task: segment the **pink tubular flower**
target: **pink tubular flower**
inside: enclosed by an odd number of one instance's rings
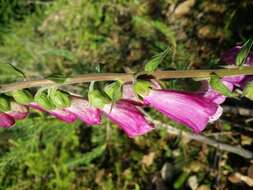
[[[111,120],[115,123],[131,138],[145,134],[152,130],[153,130],[154,127],[150,124],[147,121],[142,113],[132,104],[127,101],[123,100],[119,100],[121,101],[116,102],[116,104],[112,106],[111,104],[106,104],[102,110],[108,117]]]
[[[173,120],[174,120],[189,127],[196,133],[203,131],[208,123],[217,120],[220,116],[222,112],[222,108],[217,104],[214,103],[208,99],[199,95],[189,93],[173,91],[174,90],[150,90],[148,94],[143,97],[145,105],[149,105],[167,116]]]
[[[34,103],[30,103],[29,106],[40,111],[45,112],[46,112],[60,120],[65,121],[63,122],[71,123],[75,121],[76,120],[76,116],[73,114],[67,111],[60,109],[47,110],[38,104],[33,102]]]
[[[89,125],[96,125],[101,123],[101,114],[99,110],[100,109],[95,108],[90,105],[88,101],[80,97],[74,96],[72,96],[71,99],[71,103],[70,107],[63,109],[73,114],[81,120]]]
[[[8,128],[14,125],[15,123],[15,119],[11,116],[5,113],[0,113],[0,127],[4,128]]]

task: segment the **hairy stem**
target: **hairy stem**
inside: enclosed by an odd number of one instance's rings
[[[9,91],[18,90],[26,88],[39,87],[57,86],[68,85],[72,84],[89,82],[94,81],[111,81],[118,80],[127,81],[131,81],[134,79],[134,75],[129,73],[98,73],[94,74],[86,74],[73,77],[69,78],[63,83],[59,84],[51,80],[46,79],[26,81],[18,82],[7,84],[0,85],[0,93],[9,92]],[[253,75],[253,66],[249,67],[233,68],[226,69],[206,70],[194,70],[162,71],[157,71],[151,74],[157,79],[169,79],[190,78],[208,78],[211,74],[215,73],[221,77],[227,76],[246,75]]]

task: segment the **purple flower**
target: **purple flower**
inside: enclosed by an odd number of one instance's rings
[[[29,106],[40,111],[45,112],[46,112],[60,120],[65,121],[63,122],[71,123],[75,121],[76,120],[76,116],[68,111],[61,109],[59,109],[47,110],[38,104],[33,102],[34,103],[30,103]]]
[[[236,63],[235,64],[236,57],[242,47],[243,46],[235,46],[221,55],[221,59],[227,64],[231,65],[235,65]],[[250,81],[252,78],[252,76],[238,75],[240,76],[228,76],[223,78],[223,80],[224,80],[231,83],[236,86],[242,88],[245,86],[246,82]],[[246,65],[250,66],[253,65],[253,51],[251,51],[248,56],[245,62],[245,66]]]
[[[8,128],[14,125],[15,123],[15,119],[11,116],[5,113],[0,113],[0,127],[4,128]]]
[[[89,125],[96,125],[101,123],[101,114],[99,110],[100,109],[95,108],[90,105],[88,101],[80,97],[72,96],[71,99],[71,105],[70,107],[63,109],[65,110],[72,113],[76,116],[81,120]]]
[[[207,124],[218,119],[222,113],[222,109],[219,105],[214,103],[208,99],[199,95],[195,94],[173,91],[175,90],[150,90],[148,95],[143,97],[145,104],[150,106],[154,108],[173,120],[174,120],[191,128],[194,132],[198,133],[204,130]]]
[[[235,65],[235,63],[236,57],[242,47],[238,45],[234,47],[225,52],[221,55],[221,58],[226,64],[231,65]],[[246,60],[245,64],[248,65],[252,65],[253,63],[253,52],[250,52]]]
[[[141,112],[137,107],[127,101],[123,100],[121,100],[117,102],[116,101],[115,105],[107,104],[103,107],[102,111],[106,114],[111,121],[115,123],[131,138],[145,134],[154,129],[153,125],[149,124],[142,113]]]

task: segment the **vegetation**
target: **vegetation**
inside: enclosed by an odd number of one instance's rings
[[[6,68],[8,62],[23,71],[29,79],[48,77],[53,74],[71,75],[100,72],[123,72],[129,68],[133,71],[139,71],[155,55],[169,47],[170,52],[161,64],[159,68],[166,70],[201,68],[219,68],[223,64],[220,58],[220,54],[238,42],[242,42],[251,37],[253,29],[251,21],[253,2],[249,0],[233,1],[225,0],[221,2],[217,0],[189,0],[185,1],[171,0],[49,0],[45,1],[21,0],[0,0],[0,68]],[[0,189],[6,190],[47,189],[99,189],[103,190],[150,189],[196,189],[200,190],[217,189],[250,189],[250,183],[238,180],[235,174],[244,175],[253,180],[253,170],[252,161],[240,157],[179,136],[175,137],[160,129],[138,138],[130,139],[116,126],[104,118],[102,125],[90,127],[79,121],[72,124],[66,124],[53,118],[46,114],[34,111],[27,119],[18,122],[15,127],[8,129],[0,129]],[[224,109],[225,111],[221,119],[206,129],[204,135],[213,137],[217,140],[233,145],[241,145],[252,151],[252,115],[242,114]],[[165,85],[175,89],[194,89],[193,80],[169,80]],[[252,111],[252,103],[245,99],[238,101],[229,98],[225,103],[225,107],[241,107]],[[88,84],[73,85],[62,88],[69,91],[87,96]],[[155,118],[181,129],[186,130],[184,126],[179,125],[161,115],[153,110],[147,110]],[[0,84],[21,80],[21,76],[3,72],[0,77]]]

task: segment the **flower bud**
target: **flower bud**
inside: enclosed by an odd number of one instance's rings
[[[38,104],[44,108],[48,110],[50,110],[55,108],[54,104],[52,103],[48,97],[46,92],[40,92],[36,94],[34,98],[34,102]]]
[[[10,110],[10,101],[7,99],[9,98],[3,95],[1,95],[0,98],[0,112],[5,112]]]
[[[69,98],[69,94],[68,93],[57,90],[55,91],[51,94],[50,94],[49,98],[52,103],[57,107],[55,108],[62,108],[69,107],[71,103]]]
[[[11,94],[16,102],[22,104],[28,104],[32,102],[33,100],[33,95],[27,90],[15,90],[17,91],[13,91]]]

